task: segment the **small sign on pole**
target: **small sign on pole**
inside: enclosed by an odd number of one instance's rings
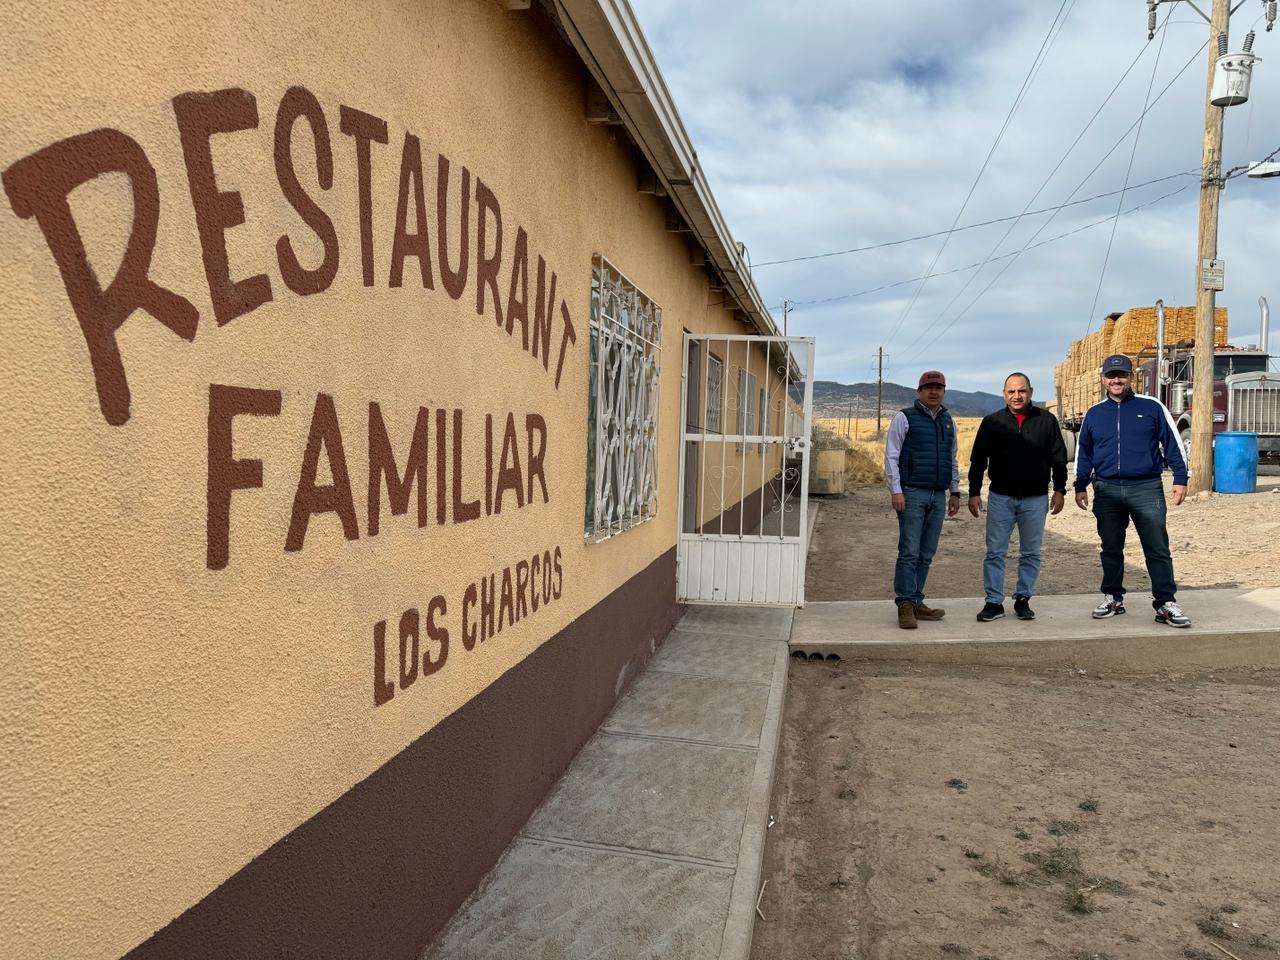
[[[1218,259],[1202,259],[1201,287],[1206,290],[1221,291],[1225,290],[1225,261]]]

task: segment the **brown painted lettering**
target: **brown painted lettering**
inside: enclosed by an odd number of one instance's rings
[[[486,414],[485,423],[485,516],[491,515],[493,511],[493,491],[492,487],[493,475],[493,418],[491,414]]]
[[[404,260],[409,255],[418,258],[423,288],[434,289],[434,284],[424,191],[424,180],[422,167],[420,142],[417,136],[406,132],[403,146],[397,204],[396,225],[392,247],[389,286],[395,288],[402,286]],[[414,204],[416,232],[410,234],[407,223],[409,196],[411,181]]]
[[[375,708],[393,699],[396,684],[386,678],[386,653],[385,649],[386,631],[386,620],[376,622],[374,628],[373,696]]]
[[[540,595],[539,582],[542,578],[542,570],[541,557],[535,553],[530,562],[530,602],[531,610],[536,613],[540,604]]]
[[[60,273],[72,307],[86,341],[101,412],[109,425],[120,426],[130,419],[130,392],[116,337],[117,331],[136,309],[142,309],[180,337],[190,342],[196,334],[199,313],[188,300],[156,284],[148,276],[156,240],[159,215],[159,192],[155,169],[138,143],[118,130],[100,129],[56,142],[14,163],[3,172],[3,184],[12,209],[21,219],[35,217]],[[113,171],[124,174],[129,182],[133,205],[132,225],[119,267],[105,290],[100,286],[69,205],[69,196],[77,187]]]
[[[436,619],[437,611],[442,616],[447,614],[447,604],[443,595],[437,595],[428,603],[427,624],[427,638],[438,645],[438,655],[432,659],[429,644],[423,655],[422,673],[424,677],[434,674],[443,667],[447,659],[449,643],[449,634],[447,629],[437,624]]]
[[[214,134],[257,129],[258,111],[253,94],[239,87],[210,92],[191,92],[178,95],[171,101],[175,112],[214,316],[219,327],[273,299],[270,281],[264,273],[238,281],[231,280],[226,241],[226,230],[245,223],[244,205],[239,191],[219,191],[213,166],[211,139]]]
[[[446,411],[441,408],[436,410],[436,505],[437,509],[436,516],[438,525],[445,525],[447,518],[446,479]]]
[[[518,451],[518,442],[513,414],[508,413],[505,430],[502,450],[494,497],[494,514],[501,514],[504,494],[508,490],[514,491],[518,508],[524,506],[524,487]]]
[[[400,689],[405,689],[416,681],[418,674],[419,639],[420,627],[419,612],[415,607],[403,612],[399,622],[399,671]]]
[[[229,557],[229,516],[232,491],[239,489],[260,488],[263,484],[263,462],[257,459],[234,459],[232,425],[236,415],[276,416],[281,412],[282,396],[280,391],[211,384],[209,390],[207,435],[206,564],[209,569],[216,570],[226,568]]]
[[[528,615],[528,606],[527,595],[530,583],[530,569],[528,561],[522,560],[516,564],[516,601],[515,620],[518,621]]]
[[[545,474],[544,463],[547,440],[547,426],[544,418],[538,414],[527,414],[526,418],[527,448],[527,501],[532,504],[534,496],[534,478],[537,477],[541,486],[544,503],[549,503],[549,497]],[[538,443],[535,449],[535,435]]]
[[[541,354],[544,370],[549,368],[549,357],[552,319],[554,308],[557,278],[555,272],[551,272],[548,292],[546,274],[547,270],[544,258],[539,254],[537,265],[537,272],[535,292],[535,305],[533,325],[531,353],[536,358]]]
[[[372,220],[371,142],[389,143],[388,127],[385,120],[345,105],[340,105],[340,131],[354,139],[356,150],[362,269],[364,287],[374,286],[374,265]]]
[[[466,522],[479,518],[481,514],[480,502],[478,498],[464,503],[462,497],[463,441],[462,423],[463,413],[461,409],[455,409],[453,412],[452,453],[452,519],[455,524]]]
[[[508,567],[503,569],[503,578],[497,623],[500,634],[505,619],[509,625],[514,625],[515,621],[514,614],[514,594],[511,573],[511,569]]]
[[[465,290],[469,266],[469,233],[470,173],[467,167],[462,167],[461,186],[459,240],[459,268],[456,272],[450,268],[448,253],[448,186],[450,162],[442,153],[438,158],[437,197],[437,231],[439,236],[438,251],[440,271],[444,288],[452,299],[459,300]]]
[[[527,235],[523,227],[518,227],[515,241],[510,286],[506,312],[506,332],[510,335],[513,331],[514,324],[518,321],[521,327],[522,347],[528,352],[529,346],[528,299],[528,268]]]
[[[542,575],[543,579],[542,588],[542,603],[549,604],[553,598],[552,593],[552,567],[553,563],[552,556],[550,551],[544,551],[542,558]]]
[[[476,185],[477,211],[476,311],[479,316],[484,314],[486,284],[491,289],[496,323],[500,328],[503,324],[502,312],[498,284],[498,275],[500,270],[503,234],[500,207],[496,198],[488,186],[477,178]],[[492,212],[495,228],[494,249],[491,255],[486,255],[486,244],[488,212]]]
[[[379,529],[381,492],[384,477],[392,516],[398,516],[407,513],[410,493],[417,481],[417,525],[424,528],[428,521],[427,469],[427,451],[430,428],[430,414],[426,407],[419,408],[403,477],[398,472],[390,441],[379,405],[372,401],[369,405],[368,432],[369,470],[368,483],[367,536],[377,536]]]
[[[340,257],[338,240],[332,220],[303,189],[295,171],[291,148],[292,133],[297,119],[305,118],[311,128],[315,149],[318,185],[326,191],[332,188],[334,167],[331,142],[326,120],[317,98],[306,88],[295,86],[286,91],[278,109],[275,128],[274,159],[277,178],[284,196],[305,223],[316,235],[323,247],[323,259],[315,269],[305,269],[298,260],[291,241],[287,234],[278,238],[276,248],[281,275],[288,288],[298,295],[305,296],[325,291],[332,283],[338,270]]]
[[[295,494],[285,548],[285,552],[296,552],[302,548],[311,515],[333,511],[339,516],[346,540],[356,540],[359,536],[351,487],[333,399],[330,395],[319,393],[316,400],[298,485]],[[334,482],[320,487],[316,485],[319,455],[323,445]]]
[[[477,601],[477,586],[473,583],[468,585],[464,594],[462,606],[462,639],[465,650],[469,651],[473,649],[477,640],[477,627],[471,623],[470,611],[475,608]]]
[[[495,626],[496,578],[493,574],[481,580],[481,599],[480,603],[481,619],[480,640],[484,641],[491,637],[500,629],[500,625]]]
[[[563,330],[555,379],[555,388],[559,387],[568,344],[572,343],[576,345],[576,336],[567,305],[561,300],[561,311]]]
[[[557,545],[554,550],[553,559],[553,564],[555,577],[552,592],[553,598],[558,599],[561,597],[563,582],[563,577],[561,563],[561,548]]]

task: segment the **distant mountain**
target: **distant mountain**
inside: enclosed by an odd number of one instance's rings
[[[842,384],[832,381],[814,380],[814,418],[834,418],[848,415],[851,401],[853,416],[875,416],[877,384],[873,383]],[[1003,396],[981,391],[971,392],[948,389],[943,402],[953,414],[959,416],[984,416],[1004,406]],[[883,386],[883,410],[889,414],[912,404],[916,398],[916,389],[886,381]]]

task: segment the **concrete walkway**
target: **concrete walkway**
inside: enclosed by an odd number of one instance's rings
[[[783,701],[793,610],[776,608],[691,606],[648,666],[475,893],[423,956],[424,960],[743,960],[749,955]]]
[[[989,623],[978,623],[974,617],[983,604],[982,597],[930,601],[948,611],[944,621],[921,624],[915,632],[898,629],[892,601],[812,602],[796,612],[790,644],[794,654],[995,665],[1009,665],[1057,662],[1135,670],[1166,670],[1280,665],[1280,588],[1183,590],[1178,601],[1193,621],[1192,628],[1176,629],[1155,622],[1148,596],[1135,594],[1128,598],[1126,615],[1094,621],[1089,614],[1100,598],[1097,594],[1036,597],[1032,602],[1038,619],[1026,623],[1013,617],[1011,603],[1006,603],[1007,618]]]

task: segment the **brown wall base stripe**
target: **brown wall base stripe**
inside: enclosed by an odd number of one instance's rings
[[[662,640],[677,618],[675,553],[673,548],[536,650],[533,654],[333,803],[294,830],[126,956],[126,960],[384,960],[413,960],[480,881],[616,702],[619,676],[629,663],[628,681],[650,655],[650,640]]]

